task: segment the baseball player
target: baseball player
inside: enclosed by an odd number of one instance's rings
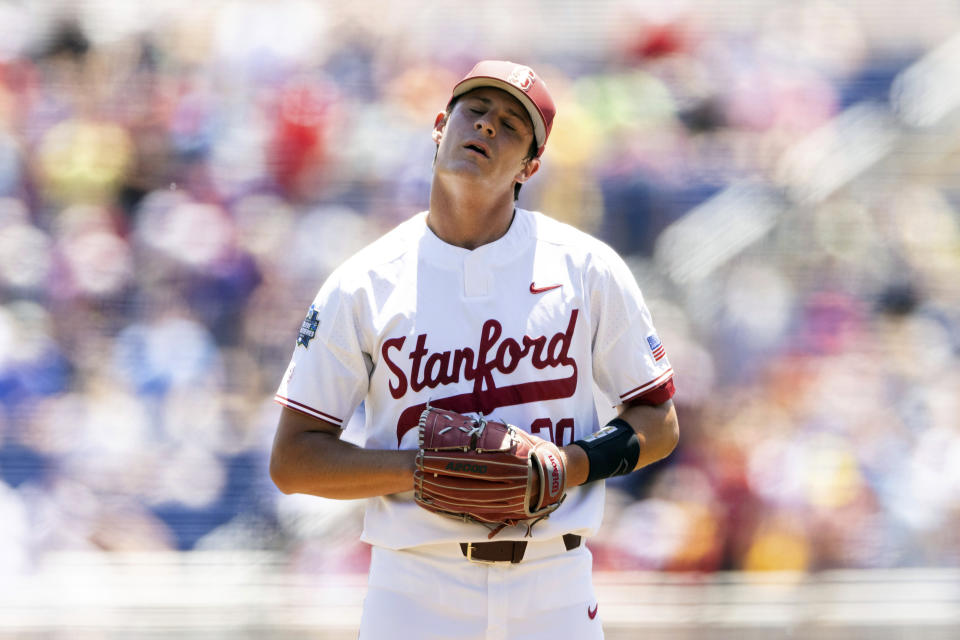
[[[518,188],[537,173],[554,118],[555,106],[543,80],[529,67],[503,61],[482,61],[455,86],[447,108],[437,115],[431,135],[438,146],[428,207],[343,263],[325,282],[310,307],[275,399],[283,406],[271,458],[271,476],[281,491],[344,499],[367,498],[362,540],[372,545],[370,573],[359,638],[603,638],[591,577],[591,556],[585,542],[601,525],[605,478],[625,474],[667,456],[677,444],[678,426],[673,404],[673,372],[634,278],[620,257],[604,243],[546,216],[516,207]],[[364,443],[362,448],[338,439],[347,419],[364,403]],[[617,417],[605,425],[598,422],[594,385],[617,406]]]

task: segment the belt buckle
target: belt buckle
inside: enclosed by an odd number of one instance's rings
[[[469,561],[476,564],[491,565],[495,565],[497,561],[476,559],[472,557],[473,547],[474,549],[474,543],[470,542],[467,545],[467,552],[466,556]]]

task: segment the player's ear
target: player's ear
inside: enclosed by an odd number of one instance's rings
[[[520,183],[524,183],[532,177],[539,169],[541,165],[539,158],[532,158],[525,161],[519,173],[515,176],[515,180]]]
[[[446,112],[442,111],[437,114],[432,134],[432,138],[435,143],[439,144],[442,137],[443,130],[447,120],[447,116]]]

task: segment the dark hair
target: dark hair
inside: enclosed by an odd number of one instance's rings
[[[535,133],[534,132],[526,157],[522,160],[525,162],[534,158],[537,156],[538,147]],[[447,107],[446,110],[445,118],[448,118],[452,110],[461,96],[467,94],[462,94],[453,98],[452,98]],[[517,201],[522,184],[523,183],[517,182],[514,186],[514,200]],[[436,154],[439,149],[439,144],[437,144],[437,152],[435,152],[434,162],[436,162]]]

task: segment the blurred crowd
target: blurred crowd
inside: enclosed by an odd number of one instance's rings
[[[788,200],[772,228],[695,281],[677,281],[662,265],[662,232],[743,180],[786,194],[795,186],[780,160],[857,103],[887,103],[900,74],[960,29],[960,9],[936,0],[910,17],[879,11],[868,2],[746,3],[738,10],[713,3],[597,2],[486,3],[469,17],[454,3],[278,2],[34,3],[0,0],[0,568],[0,572],[28,571],[54,550],[284,549],[295,567],[363,571],[367,550],[357,542],[360,503],[279,494],[268,479],[267,456],[280,408],[271,401],[306,309],[326,275],[353,251],[427,205],[432,155],[431,125],[455,81],[479,58],[512,59],[532,65],[549,84],[560,108],[541,172],[522,192],[519,201],[606,239],[634,266],[675,370],[682,443],[667,461],[610,483],[604,529],[591,542],[597,569],[770,570],[960,565],[960,191],[957,142],[864,168],[857,180],[816,201]]]

